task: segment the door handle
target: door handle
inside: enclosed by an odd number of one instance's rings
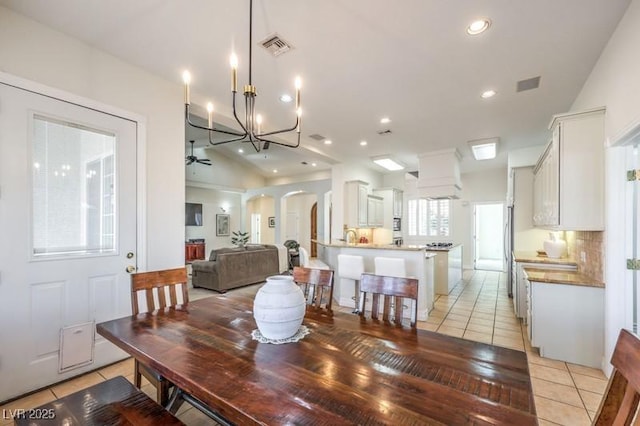
[[[136,267],[132,265],[130,265],[126,267],[126,272],[131,274],[132,273],[136,271]]]

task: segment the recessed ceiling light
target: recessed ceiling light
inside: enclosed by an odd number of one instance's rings
[[[488,29],[491,25],[491,21],[487,18],[484,18],[473,21],[467,28],[467,34],[472,35],[477,35],[482,33]]]
[[[367,145],[367,141],[361,141],[360,144],[360,146],[365,146]]]
[[[388,117],[384,117],[380,119],[380,123],[383,124],[387,124],[391,122],[390,118]]]
[[[315,163],[311,163],[312,167],[316,167],[317,165],[317,163],[313,162]]]
[[[278,170],[277,169],[273,169],[273,173],[278,173]]]
[[[293,99],[291,95],[287,94],[284,94],[280,96],[280,101],[286,103],[290,103]]]
[[[241,148],[239,149],[238,150],[239,153],[243,153],[245,151]]]
[[[390,171],[395,171],[402,170],[406,167],[401,163],[395,160],[388,155],[383,156],[377,157],[372,158],[372,161],[382,167]]]
[[[483,99],[487,99],[492,97],[496,95],[498,93],[494,90],[487,90],[482,93],[481,96]]]
[[[324,142],[325,145],[331,145],[332,143],[332,141],[328,139],[325,139]]]

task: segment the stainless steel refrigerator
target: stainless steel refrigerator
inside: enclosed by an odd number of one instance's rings
[[[504,238],[505,242],[505,260],[507,264],[507,289],[510,297],[513,297],[513,251],[524,251],[533,252],[543,247],[548,231],[533,227],[533,166],[510,168],[505,218],[506,218]]]

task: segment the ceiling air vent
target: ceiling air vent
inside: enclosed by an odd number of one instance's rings
[[[292,45],[283,39],[276,33],[270,35],[260,42],[260,45],[272,54],[272,56],[276,57],[292,49],[293,47]]]
[[[389,129],[385,129],[385,130],[378,131],[377,133],[382,136],[387,135],[392,133],[393,132]]]
[[[317,134],[313,134],[308,136],[311,138],[317,141],[322,141],[326,139],[324,136]]]
[[[536,76],[538,77],[535,77],[523,80],[517,82],[517,92],[520,92],[528,90],[536,89],[539,87],[540,81],[541,76]]]

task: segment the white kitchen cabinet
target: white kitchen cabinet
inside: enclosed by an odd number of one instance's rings
[[[384,223],[384,198],[377,196],[369,195],[367,198],[367,227],[383,227]]]
[[[527,312],[528,308],[527,303],[528,292],[527,285],[527,278],[523,268],[529,267],[533,268],[553,270],[560,270],[577,271],[577,264],[541,263],[536,263],[518,262],[514,261],[513,272],[513,301],[515,316],[522,319],[524,324],[528,323]]]
[[[382,188],[380,189],[376,189],[372,192],[377,196],[382,197],[383,201],[381,207],[381,220],[378,226],[386,228],[392,231],[393,229],[393,218],[401,218],[402,214],[403,191],[393,188]]]
[[[345,182],[344,204],[345,212],[345,226],[348,228],[364,228],[369,226],[368,223],[368,183],[357,180]]]
[[[539,160],[534,171],[534,211],[533,220],[535,225],[551,229],[574,230],[604,230],[604,108],[577,113],[571,113],[554,116],[550,127],[553,136]]]
[[[604,288],[577,285],[550,283],[531,281],[529,286],[530,292],[530,318],[528,329],[532,347],[539,347],[540,356],[587,366],[600,369],[603,360],[604,342]]]

